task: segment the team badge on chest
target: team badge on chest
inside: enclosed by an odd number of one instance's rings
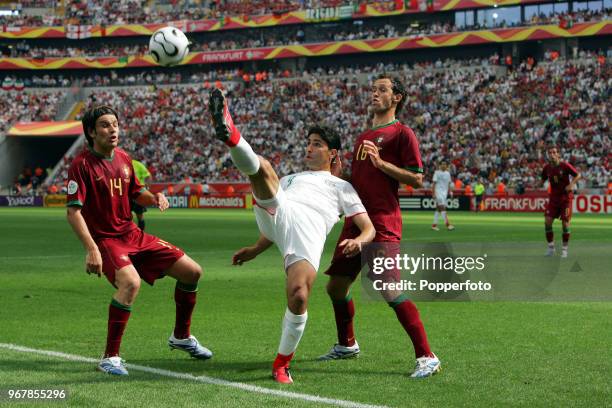
[[[130,178],[131,174],[131,171],[128,165],[124,165],[122,169],[123,174],[125,183],[129,183]]]

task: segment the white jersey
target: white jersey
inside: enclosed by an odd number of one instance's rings
[[[438,196],[444,196],[444,197],[448,194],[449,186],[451,182],[451,174],[447,171],[436,170],[433,177],[433,181],[435,184],[435,195]]]
[[[265,237],[276,243],[285,260],[285,268],[289,267],[292,263],[302,259],[309,261],[317,271],[326,237],[342,215],[349,217],[366,211],[358,195],[350,183],[332,175],[327,171],[307,171],[283,177],[280,181],[280,185],[275,197],[265,200],[256,199],[255,213],[259,229]]]
[[[337,177],[326,171],[306,171],[282,177],[279,184],[286,194],[288,201],[304,206],[304,210],[310,210],[323,218],[326,228],[326,234],[330,232],[333,227],[340,219],[342,215],[349,217],[366,211],[357,193],[350,183]]]

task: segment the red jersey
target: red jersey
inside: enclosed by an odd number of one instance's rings
[[[393,164],[398,167],[419,173],[423,173],[423,167],[417,139],[413,131],[408,127],[395,120],[387,124],[367,130],[359,136],[355,144],[353,156],[351,182],[360,197],[377,232],[375,241],[400,241],[402,236],[402,221],[398,194],[399,182],[375,167],[363,147],[363,142],[368,139],[377,145],[381,159]]]
[[[561,162],[556,166],[548,163],[543,169],[542,174],[542,181],[548,180],[551,187],[549,198],[552,201],[565,201],[572,198],[572,193],[566,191],[566,187],[570,184],[570,176],[575,177],[577,173],[576,169],[570,164],[566,162]]]
[[[133,222],[130,204],[130,199],[135,199],[144,189],[135,176],[130,155],[116,147],[111,158],[106,158],[91,149],[88,149],[76,157],[71,164],[68,173],[68,187],[67,206],[82,206],[82,214],[94,240],[122,236],[137,228]]]

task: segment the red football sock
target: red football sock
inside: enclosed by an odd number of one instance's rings
[[[184,339],[190,337],[190,327],[192,314],[196,303],[197,289],[197,285],[187,285],[177,282],[174,295],[176,306],[176,317],[174,333],[174,337],[178,339]],[[191,290],[184,290],[186,289],[193,289]],[[191,286],[188,288],[185,286]]]
[[[415,304],[409,300],[403,300],[398,303],[396,302],[392,302],[392,306],[401,324],[409,336],[414,346],[415,354],[417,358],[425,356],[433,356],[429,346],[426,333]]]
[[[546,239],[548,243],[552,243],[554,239],[554,234],[552,230],[550,231],[547,230],[546,233]]]
[[[355,312],[354,303],[351,297],[340,301],[332,301],[334,310],[338,339],[338,344],[349,347],[355,345],[355,339],[353,327],[353,319]]]
[[[294,355],[294,353],[292,353],[288,355],[283,355],[279,353],[278,353],[273,363],[273,369],[275,369],[288,366]]]
[[[239,131],[235,125],[227,107],[228,106],[224,106],[224,112],[225,120],[230,130],[230,138],[225,142],[229,147],[233,147],[237,145],[241,137],[241,135]]]
[[[119,356],[119,351],[122,338],[124,331],[131,313],[131,307],[123,305],[113,299],[109,307],[107,342],[104,356],[107,357]]]
[[[570,234],[569,232],[565,232],[561,234],[563,235],[562,236],[563,246],[567,246],[570,238]]]

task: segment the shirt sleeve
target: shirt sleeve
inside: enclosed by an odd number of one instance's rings
[[[73,161],[68,171],[67,198],[67,207],[74,206],[83,207],[86,198],[87,190],[87,184],[86,180],[88,179],[84,161],[81,160]]]
[[[351,217],[360,213],[365,213],[366,210],[361,201],[357,193],[351,184],[347,182],[343,182],[341,187],[338,191],[340,192],[340,205],[342,213],[347,217]]]
[[[575,177],[578,173],[576,169],[569,163],[568,162],[564,162],[564,166],[565,168],[572,177]]]
[[[410,171],[417,173],[423,173],[423,166],[418,141],[413,131],[408,128],[404,128],[403,132],[400,133],[400,140],[399,145],[401,166]]]
[[[134,200],[146,189],[141,183],[136,175],[135,170],[133,164],[131,160],[129,160],[129,164],[131,169],[130,181],[129,194],[130,199]]]
[[[434,173],[432,181],[435,183],[439,182],[438,181],[438,178],[439,174],[437,170]]]
[[[542,170],[541,176],[541,180],[544,181],[546,181],[548,177],[547,172],[548,166],[546,165]]]

